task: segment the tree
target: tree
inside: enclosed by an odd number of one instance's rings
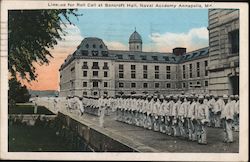
[[[37,76],[35,67],[34,67],[33,63],[38,63],[41,65],[49,63],[49,58],[53,57],[49,51],[49,49],[54,47],[57,43],[58,40],[62,40],[62,36],[68,34],[61,27],[67,23],[72,24],[70,20],[69,15],[79,16],[74,9],[59,9],[57,10],[13,10],[9,11],[8,16],[8,68],[10,73],[14,78],[18,75],[23,79],[30,81],[35,80]]]
[[[29,92],[24,84],[24,86],[20,85],[22,84],[15,79],[17,78],[13,78],[9,80],[9,86],[8,95],[9,103],[12,105],[16,103],[24,103],[29,101],[30,96]]]

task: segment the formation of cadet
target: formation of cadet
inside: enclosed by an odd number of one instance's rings
[[[116,98],[102,97],[98,100],[100,107],[109,107],[113,110],[116,110],[116,120],[126,123],[167,134],[168,135],[183,138],[194,141],[198,141],[199,144],[207,144],[207,126],[212,127],[222,127],[224,130],[224,142],[233,142],[233,127],[235,131],[239,131],[239,95],[231,95],[228,99],[228,95],[224,95],[220,98],[216,95],[198,95],[192,94],[186,95],[182,94],[180,95],[169,95],[165,96],[161,95],[129,95],[117,96]]]
[[[51,101],[47,104],[55,108],[65,107],[71,112],[75,110],[79,111],[81,116],[84,113],[92,114],[103,118],[104,115],[109,115],[113,112],[116,116],[116,120],[118,121],[156,131],[172,136],[187,139],[192,141],[196,141],[200,144],[207,144],[207,126],[212,127],[220,128],[222,127],[224,131],[224,142],[230,143],[233,142],[233,131],[239,131],[239,95],[229,95],[231,96],[224,95],[220,97],[216,95],[186,94],[183,93],[179,95],[142,95],[125,95],[113,97],[105,96],[98,98],[89,97],[85,96],[81,97],[74,96],[65,98],[52,98],[47,100],[43,98],[40,102],[44,100]],[[43,103],[43,106],[48,106]]]

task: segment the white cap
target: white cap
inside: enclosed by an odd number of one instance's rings
[[[198,99],[199,98],[200,99],[204,99],[204,96],[203,95],[199,95]]]
[[[228,97],[225,93],[223,96],[223,99],[228,99]]]

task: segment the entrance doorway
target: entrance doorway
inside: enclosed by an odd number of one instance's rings
[[[239,76],[233,76],[229,77],[231,89],[231,93],[234,94],[232,95],[239,94]]]

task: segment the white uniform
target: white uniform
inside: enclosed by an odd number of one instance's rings
[[[224,142],[233,142],[233,132],[232,127],[234,115],[235,105],[230,102],[229,102],[225,104],[226,105],[222,107],[221,119],[222,119],[224,131]]]
[[[198,127],[198,143],[203,144],[207,144],[207,132],[206,125],[209,121],[209,110],[207,104],[203,104],[205,103],[198,105],[197,115]]]

